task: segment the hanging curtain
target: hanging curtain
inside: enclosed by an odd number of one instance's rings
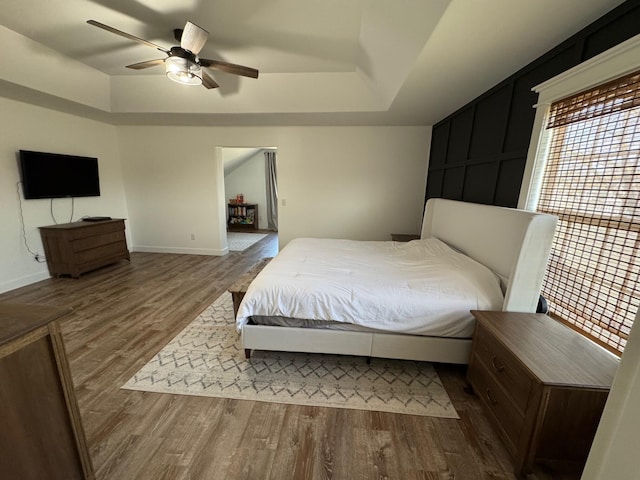
[[[276,151],[265,151],[266,181],[267,218],[268,228],[269,230],[278,231],[278,222],[277,201],[278,197],[277,192],[276,157]]]

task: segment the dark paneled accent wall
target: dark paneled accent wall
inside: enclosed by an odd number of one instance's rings
[[[513,207],[517,205],[535,114],[534,106],[538,95],[531,91],[532,87],[640,33],[640,0],[628,0],[616,8],[477,98],[433,127],[426,193],[426,198],[439,197],[472,202]]]

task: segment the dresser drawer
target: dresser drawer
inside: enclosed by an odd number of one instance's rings
[[[489,372],[489,367],[476,357],[474,357],[469,365],[468,374],[468,379],[473,387],[475,392],[487,409],[493,416],[495,421],[505,437],[505,443],[513,456],[516,452],[519,438],[523,425],[524,417],[514,406],[510,397]]]
[[[89,265],[96,262],[99,262],[104,259],[109,260],[112,258],[124,258],[127,254],[127,249],[126,244],[123,240],[122,242],[112,243],[77,253],[76,258],[78,265],[85,267],[85,264]]]
[[[121,230],[113,232],[109,232],[99,236],[91,236],[77,239],[72,242],[73,250],[75,252],[80,252],[91,249],[114,243],[122,242],[126,241],[124,231]]]
[[[111,232],[124,231],[124,221],[108,221],[104,222],[77,222],[81,225],[80,227],[67,230],[67,234],[73,239],[77,239],[94,236],[98,236],[110,233]]]
[[[521,414],[525,413],[533,382],[528,372],[514,357],[512,353],[508,350],[492,335],[480,324],[475,334],[474,350],[473,354],[481,361],[492,374],[505,391],[508,391],[514,405],[518,409]]]

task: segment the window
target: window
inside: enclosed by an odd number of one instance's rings
[[[614,352],[622,353],[640,302],[640,106],[640,71],[553,103],[549,112],[547,130],[543,135],[544,159],[534,177],[539,181],[532,188],[536,210],[557,215],[559,220],[542,293],[549,302],[551,315],[568,324]]]

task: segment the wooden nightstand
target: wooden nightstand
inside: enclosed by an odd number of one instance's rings
[[[403,242],[408,242],[412,240],[420,239],[420,235],[412,234],[396,234],[392,233],[391,235],[392,241]]]
[[[579,471],[583,468],[615,374],[619,363],[619,359],[571,329],[543,314],[471,311],[477,320],[468,372],[468,380],[481,401],[513,458],[516,475],[523,476],[530,472],[534,463],[541,463],[566,471]]]
[[[232,300],[234,312],[234,317],[237,316],[239,306],[246,293],[249,286],[255,278],[269,262],[273,257],[265,257],[251,267],[248,271],[243,274],[230,286],[228,290],[232,295]]]

